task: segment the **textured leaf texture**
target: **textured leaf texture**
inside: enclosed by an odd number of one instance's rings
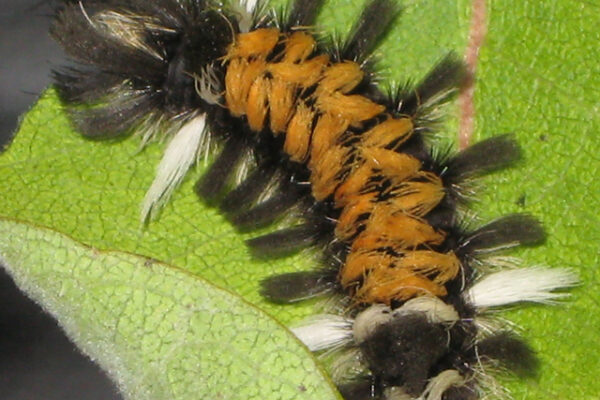
[[[3,256],[2,261],[19,286],[57,318],[70,337],[112,375],[128,399],[197,399],[200,393],[202,398],[221,399],[262,399],[265,393],[276,393],[279,399],[337,399],[335,388],[323,377],[315,361],[306,356],[306,351],[295,337],[271,318],[237,296],[186,272],[146,258],[119,252],[103,252],[82,245],[54,231],[0,218],[0,252]]]
[[[203,346],[184,329],[171,338],[189,351],[168,358],[182,369],[153,363],[151,347],[161,343],[139,317],[162,310],[167,321],[181,321],[184,305],[193,303],[179,289],[188,285],[193,288],[194,308],[213,300],[200,300],[200,291],[224,293],[195,276],[228,289],[268,312],[286,326],[313,312],[313,303],[285,307],[268,304],[258,296],[258,280],[271,274],[310,268],[317,263],[316,253],[308,252],[276,261],[254,260],[242,242],[253,235],[240,235],[215,209],[203,204],[191,191],[205,165],[201,164],[192,172],[156,221],[141,227],[138,220],[140,203],[152,180],[164,144],[156,143],[139,152],[137,137],[115,142],[94,142],[85,140],[70,128],[67,118],[62,114],[54,92],[50,89],[26,117],[12,145],[0,158],[0,216],[4,216],[1,244],[11,243],[12,269],[34,259],[38,265],[12,272],[23,289],[56,315],[72,338],[102,338],[86,341],[83,349],[117,377],[133,376],[136,367],[149,376],[145,393],[193,393],[177,383],[186,382],[197,373],[189,349]],[[595,399],[600,391],[600,384],[594,375],[600,370],[597,333],[600,329],[599,241],[600,237],[598,171],[600,78],[597,45],[600,39],[600,5],[592,2],[515,0],[488,3],[488,35],[479,62],[476,98],[477,139],[513,131],[524,149],[524,161],[515,167],[486,179],[474,207],[483,221],[510,212],[530,212],[543,220],[550,236],[546,245],[518,253],[525,264],[572,268],[579,271],[582,283],[567,301],[557,307],[526,306],[500,315],[516,323],[542,358],[540,375],[535,380],[506,382],[515,399]],[[418,0],[407,2],[401,22],[393,28],[379,51],[383,82],[419,78],[450,49],[462,53],[467,41],[470,6],[469,1]],[[331,0],[326,2],[318,24],[324,32],[345,32],[361,8],[354,0]],[[103,293],[110,299],[114,273],[125,279],[115,293],[117,303],[129,294],[138,293],[140,309],[132,305],[116,306],[110,321],[127,321],[123,329],[142,329],[117,336],[106,321],[108,332],[93,331],[104,325],[93,316],[105,314]],[[84,272],[74,270],[84,266],[95,269],[98,283],[87,282],[98,307],[60,303],[77,285],[63,280]],[[295,345],[282,327],[269,321],[257,337],[257,348],[274,335],[284,338],[277,352],[286,353]],[[310,354],[297,355],[296,373],[290,382],[302,381],[315,367]],[[222,357],[234,367],[216,365],[215,376],[226,377],[228,368],[243,371],[245,358],[234,352]],[[144,293],[154,275],[168,277],[173,292]],[[144,259],[111,251],[140,254],[187,270],[187,274],[157,262],[143,268]],[[230,299],[244,309],[243,316],[256,315],[258,322],[269,319],[237,298]],[[454,120],[440,135],[440,140],[455,142]],[[223,393],[234,393],[242,378],[223,383]],[[50,305],[40,293],[62,293],[69,293]],[[162,392],[152,392],[154,382],[177,382]],[[142,343],[126,343],[128,338],[148,336]],[[114,349],[114,358],[103,358],[102,349]],[[135,359],[131,365],[108,363],[129,358]],[[262,398],[280,398],[270,392],[259,391]],[[173,316],[159,300],[172,305]],[[102,250],[98,254],[77,242]],[[157,311],[146,299],[155,299]],[[163,371],[147,370],[151,364]],[[29,225],[11,222],[13,217]],[[41,245],[55,246],[53,252]],[[232,326],[233,320],[222,324]]]

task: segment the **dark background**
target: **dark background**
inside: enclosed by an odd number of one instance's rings
[[[0,267],[0,400],[72,400],[120,399],[117,390],[100,369],[70,343],[53,320],[36,305],[21,294],[4,270]],[[5,143],[17,128],[20,115],[27,111],[50,81],[49,71],[62,63],[61,53],[48,36],[47,32],[51,7],[48,0],[0,0],[0,143]]]

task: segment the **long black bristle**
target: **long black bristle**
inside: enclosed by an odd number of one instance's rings
[[[363,10],[358,20],[354,25],[351,31],[351,35],[347,40],[342,48],[341,57],[343,59],[361,62],[368,58],[378,43],[379,39],[386,33],[395,19],[399,16],[401,9],[394,0],[370,0]]]
[[[279,304],[288,304],[304,300],[329,293],[337,287],[335,276],[327,271],[305,271],[272,276],[261,281],[261,287],[260,291],[261,295],[271,302]]]
[[[128,133],[132,127],[141,121],[149,112],[157,107],[159,101],[157,96],[141,96],[137,98],[118,101],[115,99],[112,104],[100,107],[79,109],[70,107],[69,111],[72,120],[78,129],[86,136],[93,139],[102,139],[111,138]]]
[[[464,62],[460,60],[456,54],[451,52],[444,57],[422,80],[416,87],[403,89],[397,96],[395,103],[399,113],[409,115],[418,115],[420,107],[429,103],[434,99],[438,100],[434,103],[438,104],[448,98],[446,95],[454,89],[458,88],[463,81],[465,76],[465,66]]]
[[[274,167],[266,168],[257,167],[243,182],[225,196],[220,205],[220,209],[226,213],[235,214],[240,212],[248,207],[248,205],[254,203],[260,195],[267,187],[275,174],[276,171]]]
[[[231,174],[243,156],[243,152],[244,144],[242,140],[230,138],[225,145],[218,157],[211,165],[209,169],[202,178],[196,185],[196,193],[203,198],[210,200],[215,198],[221,193],[227,182]]]
[[[467,235],[462,241],[460,248],[460,253],[474,253],[493,250],[504,247],[514,245],[537,245],[544,241],[546,236],[543,228],[541,224],[537,219],[530,215],[524,214],[512,214],[498,219],[482,227]]]
[[[63,48],[68,55],[80,62],[98,67],[126,77],[149,81],[154,81],[162,75],[164,67],[162,61],[146,52],[134,48],[106,35],[101,34],[89,21],[78,3],[65,6],[62,12],[58,14],[53,23],[50,30],[51,35]]]
[[[524,341],[513,333],[508,331],[504,331],[493,334],[495,335],[483,339],[477,343],[477,355],[482,361],[493,360],[500,362],[505,368],[522,377],[530,377],[535,376],[539,365],[539,361],[534,352]]]
[[[216,5],[214,1],[206,0],[195,0],[182,2],[175,0],[147,1],[146,0],[103,0],[112,4],[116,7],[126,5],[127,8],[138,13],[152,16],[160,19],[163,24],[171,26],[176,25],[181,26],[184,20],[190,16],[195,14],[199,11],[207,9],[208,7]]]
[[[62,101],[73,103],[82,103],[87,102],[94,103],[111,92],[115,90],[124,83],[124,79],[116,75],[110,73],[91,70],[84,70],[73,68],[65,68],[58,71],[53,71],[52,76],[60,97]]]
[[[255,256],[264,258],[267,257],[278,257],[292,253],[315,244],[318,240],[320,229],[316,226],[312,224],[306,224],[281,230],[262,236],[247,240],[246,243],[249,247]]]
[[[520,147],[512,135],[508,134],[493,137],[479,142],[462,151],[445,163],[446,170],[442,174],[443,179],[450,184],[457,184],[472,176],[480,175],[504,168],[516,162],[521,156]]]
[[[255,229],[269,225],[279,218],[287,211],[300,201],[299,196],[297,191],[293,189],[287,190],[283,187],[281,191],[272,197],[260,203],[254,207],[241,213],[235,215],[231,218],[231,222],[241,230]]]
[[[295,0],[288,15],[286,23],[286,27],[290,28],[295,27],[310,27],[314,22],[318,12],[323,3],[323,0]]]

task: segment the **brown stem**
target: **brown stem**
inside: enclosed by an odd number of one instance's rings
[[[487,31],[487,24],[486,19],[487,15],[486,8],[486,0],[472,0],[472,7],[471,24],[469,34],[469,41],[465,53],[465,59],[467,74],[459,95],[460,114],[459,131],[459,145],[461,149],[468,147],[471,141],[475,127],[475,112],[474,100],[476,69],[479,56],[479,51],[484,41]]]

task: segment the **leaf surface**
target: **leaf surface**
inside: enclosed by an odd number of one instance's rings
[[[115,380],[128,399],[196,399],[200,397],[214,399],[263,399],[265,393],[277,393],[277,399],[338,399],[335,389],[323,375],[315,360],[307,356],[305,348],[293,335],[264,313],[235,295],[186,272],[150,259],[121,252],[104,252],[83,245],[55,231],[8,219],[0,219],[0,259],[20,287],[56,318],[74,342],[84,351],[92,356]]]
[[[510,388],[515,399],[595,399],[600,391],[600,383],[594,376],[600,369],[600,360],[593,351],[599,347],[598,332],[600,328],[600,194],[599,172],[600,124],[600,68],[597,43],[600,38],[600,5],[596,2],[575,2],[567,0],[491,2],[489,13],[489,35],[481,56],[481,66],[478,78],[478,128],[481,137],[507,132],[514,132],[524,151],[523,163],[485,181],[486,185],[478,211],[487,218],[510,212],[529,212],[542,220],[548,232],[548,239],[545,245],[519,253],[526,265],[544,265],[574,269],[580,274],[581,286],[571,291],[572,296],[560,306],[552,307],[535,306],[519,308],[503,315],[518,325],[541,359],[541,370],[538,380],[526,383],[511,383]]]
[[[538,380],[507,382],[515,399],[593,399],[600,391],[600,384],[592,374],[600,369],[600,361],[591,350],[599,348],[596,333],[600,328],[599,241],[600,237],[598,168],[600,81],[600,65],[597,61],[600,19],[599,4],[567,0],[533,1],[489,2],[489,31],[479,65],[476,97],[478,139],[513,131],[524,148],[524,161],[515,167],[485,180],[485,187],[474,207],[484,221],[509,212],[529,212],[541,218],[548,229],[548,242],[543,246],[518,253],[527,265],[543,264],[558,267],[569,267],[579,271],[583,282],[566,304],[556,307],[523,307],[502,315],[516,322],[542,358],[542,369]],[[156,221],[145,227],[138,225],[139,205],[152,180],[164,144],[156,143],[140,152],[136,137],[113,143],[87,141],[71,129],[53,93],[49,90],[27,116],[9,151],[0,157],[0,215],[52,228],[94,248],[140,254],[174,265],[232,291],[271,314],[286,325],[314,312],[312,303],[284,307],[266,303],[257,292],[259,280],[272,274],[311,268],[318,260],[312,251],[276,261],[255,260],[250,256],[242,241],[257,234],[241,235],[214,209],[198,200],[192,192],[193,183],[202,175],[204,164],[192,172]],[[384,78],[403,82],[408,78],[418,79],[448,50],[464,51],[471,10],[468,1],[420,0],[408,2],[399,24],[393,28],[378,52]],[[318,24],[325,33],[347,31],[361,6],[351,0],[326,1]],[[455,133],[452,120],[440,138],[454,142]],[[46,253],[47,264],[56,261]]]

